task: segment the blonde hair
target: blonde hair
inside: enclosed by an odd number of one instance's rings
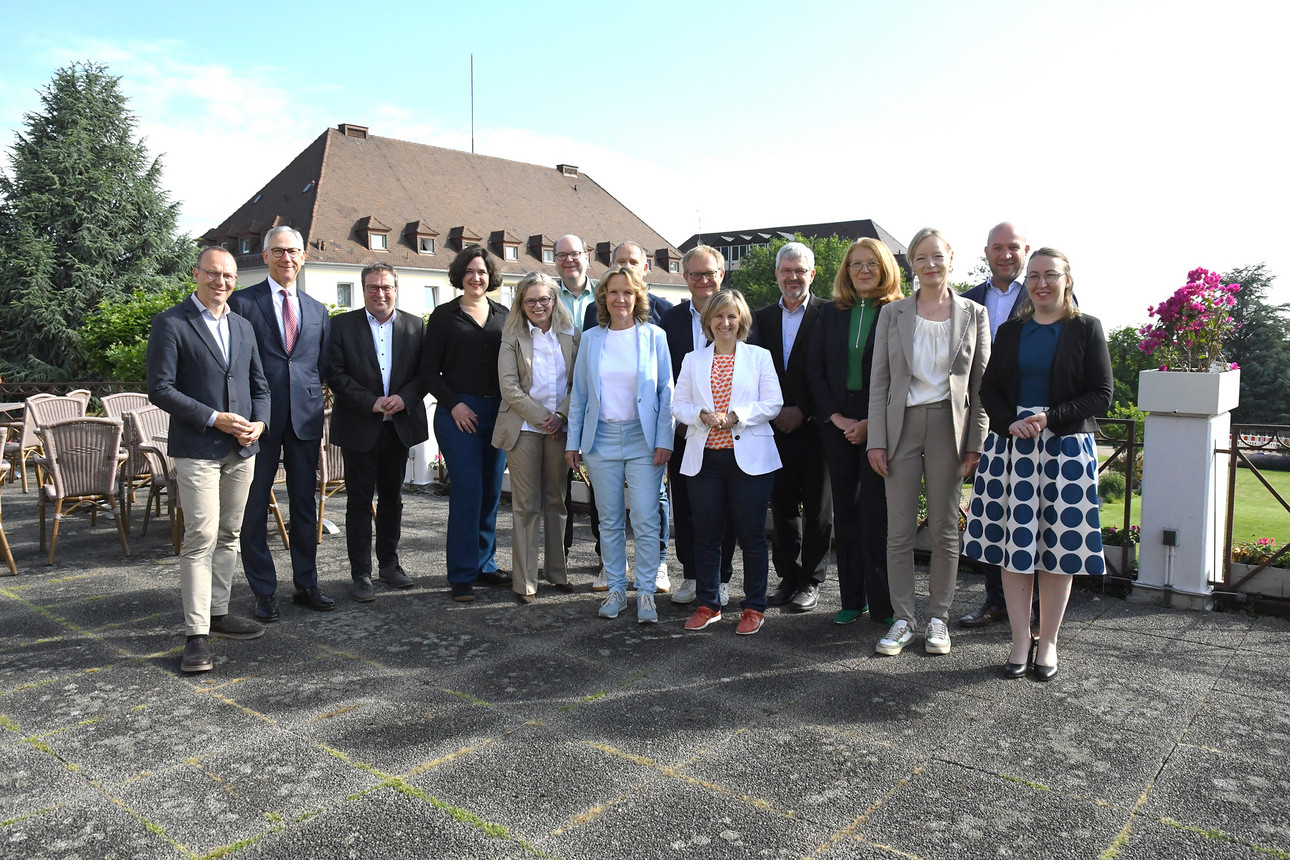
[[[1047,257],[1060,261],[1066,276],[1066,283],[1062,298],[1062,314],[1061,319],[1069,319],[1080,316],[1081,312],[1073,297],[1074,280],[1071,274],[1069,259],[1063,252],[1051,247],[1043,247],[1032,253],[1029,259],[1031,261],[1038,257]],[[1035,309],[1027,288],[1020,300],[1021,304],[1017,312],[1017,319],[1024,321],[1033,318]]]
[[[573,326],[571,315],[559,298],[559,293],[555,280],[543,272],[534,271],[526,274],[517,284],[513,303],[504,325],[503,335],[517,335],[523,328],[528,319],[523,309],[523,302],[529,288],[535,285],[545,287],[553,302],[552,323],[558,331],[566,331]]]
[[[611,318],[607,306],[607,284],[611,277],[620,275],[626,278],[633,291],[635,297],[633,315],[637,323],[649,322],[649,295],[648,290],[640,274],[635,268],[622,265],[614,265],[607,270],[598,283],[595,293],[595,302],[597,310],[597,322],[600,327],[608,327]]]
[[[746,340],[751,330],[752,320],[751,312],[745,299],[739,291],[727,289],[717,291],[708,301],[700,316],[700,320],[702,332],[709,341],[716,341],[712,328],[712,319],[720,312],[724,312],[727,305],[733,304],[737,309],[739,316],[739,324],[736,334],[738,340],[742,342]]]
[[[862,248],[873,254],[879,263],[880,294],[874,299],[879,306],[892,302],[902,297],[900,273],[895,258],[885,244],[875,238],[865,237],[853,243],[848,249],[835,277],[833,288],[833,298],[835,306],[840,310],[847,310],[854,306],[861,297],[850,275],[849,267],[855,252]]]

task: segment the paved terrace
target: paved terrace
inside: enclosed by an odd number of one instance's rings
[[[326,537],[320,555],[324,585],[341,602],[338,611],[319,615],[284,602],[281,621],[256,642],[213,641],[215,671],[187,678],[177,671],[182,642],[176,560],[165,548],[164,529],[132,541],[133,556],[122,560],[111,525],[67,522],[56,565],[47,569],[37,551],[34,497],[4,487],[4,520],[22,575],[0,581],[0,857],[119,858],[632,858],[1260,858],[1289,856],[1290,624],[1278,619],[1171,611],[1078,590],[1066,618],[1060,676],[1049,685],[1000,678],[1006,631],[954,632],[953,653],[935,658],[915,649],[896,659],[873,655],[881,627],[866,619],[846,628],[832,624],[836,588],[808,615],[771,611],[760,635],[736,638],[729,620],[699,635],[682,632],[686,613],[663,600],[658,626],[596,619],[585,519],[576,553],[578,591],[519,608],[505,590],[490,590],[469,606],[448,601],[441,566],[447,499],[425,494],[408,498],[403,560],[419,585],[361,606],[348,601],[343,539]],[[956,614],[981,599],[979,578],[964,574]],[[250,613],[249,590],[238,581],[235,609]],[[502,546],[509,545],[509,510],[503,510]]]

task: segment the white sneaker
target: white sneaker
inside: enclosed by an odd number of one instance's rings
[[[637,597],[637,617],[638,623],[658,623],[658,618],[654,595],[643,593],[639,593]]]
[[[905,646],[912,640],[914,633],[909,624],[904,619],[895,621],[887,633],[877,644],[875,648],[877,653],[890,656],[894,656],[900,654]]]
[[[697,582],[693,579],[685,579],[679,588],[672,592],[670,598],[672,603],[677,604],[689,604],[694,602],[697,597]]]
[[[612,619],[616,618],[623,609],[629,604],[625,592],[619,590],[615,590],[610,592],[608,596],[602,604],[598,611],[599,616],[603,618]]]
[[[594,579],[592,585],[592,590],[596,592],[601,592],[608,591],[608,585],[607,572],[602,568],[598,574]]]
[[[655,590],[655,594],[668,593],[671,589],[669,575],[666,560],[660,563],[656,577]]]
[[[927,653],[936,654],[947,654],[951,649],[951,642],[946,621],[938,618],[932,618],[926,627],[925,649]]]
[[[724,607],[729,603],[729,584],[724,582],[719,584],[719,601],[721,606]]]

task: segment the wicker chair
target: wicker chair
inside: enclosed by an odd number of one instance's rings
[[[91,392],[87,389],[76,389],[68,392],[65,396],[78,401],[82,404],[82,415],[86,414],[88,410],[88,406],[91,399]]]
[[[33,401],[53,398],[48,394],[37,394],[27,399],[21,426],[17,433],[17,438],[6,440],[4,456],[13,468],[9,475],[10,482],[16,477],[21,477],[22,490],[25,494],[28,490],[27,467],[28,460],[41,454],[40,441],[36,433],[37,427],[30,406]]]
[[[165,450],[165,440],[168,433],[169,414],[154,405],[124,413],[124,439],[129,456],[122,468],[123,479],[126,483],[126,526],[128,531],[132,523],[135,493],[147,488],[148,494],[145,504],[145,514],[140,534],[145,537],[150,514],[155,510],[156,516],[161,516],[161,498],[165,496],[172,537],[181,530],[182,516],[170,461]]]
[[[45,549],[46,508],[54,505],[54,520],[49,545],[48,564],[53,564],[60,524],[65,515],[83,506],[90,507],[92,523],[96,522],[97,511],[103,510],[114,517],[124,555],[130,556],[124,525],[124,502],[118,475],[123,456],[120,451],[122,424],[117,419],[81,417],[52,422],[39,430],[46,453],[41,463],[50,479],[40,487],[39,503],[40,523],[40,548]],[[120,501],[120,513],[113,512],[113,501]]]
[[[146,393],[138,392],[120,392],[103,396],[101,400],[105,417],[119,418],[123,420],[126,413],[141,409],[148,408],[151,404]]]
[[[6,536],[3,527],[2,517],[0,517],[0,548],[3,552],[4,557],[11,574],[15,576],[18,574],[17,568]],[[3,479],[12,466],[6,461],[0,460],[0,486],[3,486]]]
[[[330,443],[330,409],[324,417],[324,428],[318,468],[318,540],[321,541],[324,533],[324,514],[326,501],[345,487],[344,461],[341,448]]]

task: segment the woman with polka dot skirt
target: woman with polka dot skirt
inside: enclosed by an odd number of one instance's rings
[[[963,555],[1000,566],[1012,630],[1011,654],[1002,669],[1006,677],[1023,677],[1029,670],[1039,681],[1050,681],[1057,673],[1056,641],[1074,576],[1104,574],[1097,490],[1097,461],[1093,435],[1096,416],[1110,408],[1113,393],[1112,370],[1105,336],[1098,320],[1080,312],[1073,299],[1073,281],[1067,256],[1053,248],[1041,248],[1031,256],[1025,278],[1027,293],[1017,317],[1000,326],[980,391],[991,429],[975,478]],[[1039,638],[1032,637],[1028,607],[1036,574],[1040,598]]]

